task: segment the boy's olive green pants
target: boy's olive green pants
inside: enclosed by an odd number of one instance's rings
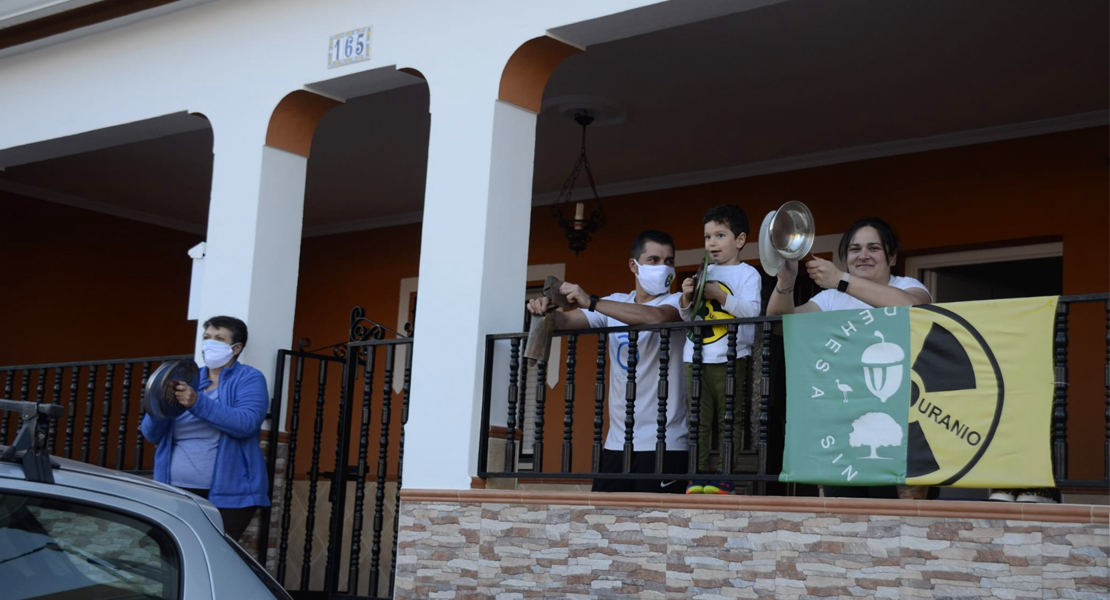
[[[702,364],[700,372],[699,426],[697,436],[698,447],[697,468],[699,473],[709,473],[709,456],[711,448],[713,431],[717,431],[719,443],[723,443],[725,436],[725,429],[727,362],[716,364]],[[746,394],[749,357],[745,356],[735,360],[735,375],[732,434],[732,463],[734,470],[737,466],[741,442],[742,420],[742,408]],[[694,416],[692,402],[693,378],[693,364],[685,363],[688,418],[693,420]]]

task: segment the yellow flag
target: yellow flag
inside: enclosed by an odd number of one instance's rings
[[[1051,459],[1051,423],[1054,386],[1053,353],[1053,327],[1057,297],[1048,297],[929,305],[910,309],[911,379],[906,483],[912,485],[943,485],[959,487],[1054,487]]]

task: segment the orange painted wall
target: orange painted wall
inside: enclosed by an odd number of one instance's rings
[[[0,312],[7,343],[0,346],[0,365],[14,365],[192,353],[195,324],[186,319],[192,261],[185,252],[204,238],[195,235],[57,204],[0,193],[0,212],[5,218],[0,243],[0,265],[4,265]]]
[[[396,327],[397,309],[401,278],[417,277],[420,251],[420,223],[394,227],[303,239],[294,334],[296,338],[309,337],[315,347],[347,340],[349,314],[352,307],[361,306],[367,310],[367,316],[392,328]]]
[[[0,214],[5,215],[0,250],[3,280],[0,307],[6,341],[0,348],[0,366],[191,354],[196,323],[185,320],[192,262],[185,252],[201,240],[200,236],[61,205],[0,193]],[[124,368],[119,367],[114,374],[116,392],[111,399],[112,413],[106,423],[102,420],[107,369],[100,369],[92,383],[93,413],[88,440],[89,455],[95,460],[103,436],[108,466],[115,465]],[[141,369],[135,369],[130,380],[131,408],[125,427],[127,435],[125,468],[133,468],[134,444],[137,432]],[[87,411],[89,383],[86,369],[76,385],[74,456],[79,456],[86,437],[81,433]],[[69,403],[72,372],[67,370],[60,385],[62,402]],[[52,399],[56,373],[52,370],[43,381],[46,397]],[[39,374],[33,371],[26,385],[28,398],[34,398]],[[24,383],[20,372],[13,379],[13,396],[19,397]],[[147,445],[145,467],[150,468],[154,447]]]
[[[599,295],[630,289],[635,284],[626,267],[629,243],[638,232],[649,227],[670,231],[680,250],[701,246],[701,214],[716,203],[735,202],[745,208],[756,226],[766,212],[789,200],[803,200],[813,210],[819,234],[840,232],[860,217],[878,215],[899,229],[905,253],[936,251],[960,246],[1056,236],[1064,242],[1064,289],[1067,295],[1110,291],[1110,185],[1107,178],[1108,128],[1090,129],[825,167],[605,199],[609,223],[579,257],[573,256],[545,206],[533,211],[529,264],[566,263],[566,278]],[[370,316],[381,315],[391,327],[396,314],[399,278],[416,276],[420,232],[417,225],[305,240],[303,252],[296,332],[320,344],[344,339],[347,312],[354,303],[362,304]],[[1102,305],[1085,305],[1072,311],[1069,404],[1072,477],[1101,477],[1105,403],[1102,370],[1105,358],[1106,312]],[[578,358],[579,397],[574,410],[576,424],[588,428],[593,416],[592,391],[594,352],[592,339],[582,342]],[[547,392],[547,469],[557,470],[563,418],[562,384]],[[575,443],[575,469],[588,469],[589,445]],[[302,409],[302,427],[311,427],[310,407]]]
[[[420,250],[420,224],[402,226],[320,237],[307,238],[303,241],[294,332],[295,339],[310,338],[309,350],[347,341],[351,308],[358,305],[366,309],[366,317],[395,330],[401,279],[417,276]],[[300,478],[312,467],[312,433],[316,416],[318,391],[319,364],[311,361],[306,365],[299,415],[300,421],[295,470]],[[325,434],[321,439],[319,469],[330,472],[335,466],[336,430],[342,366],[334,364],[328,368],[322,415]],[[369,428],[370,464],[376,465],[381,429],[381,410],[384,385],[384,348],[378,356],[379,368],[373,381]],[[395,394],[390,397],[394,407],[389,438],[389,477],[394,478],[399,444],[401,395]],[[351,446],[352,463],[357,460],[360,412],[356,410]],[[359,402],[365,381],[357,381]],[[404,375],[399,368],[394,377],[400,378]],[[371,480],[376,472],[375,466],[371,470]],[[293,386],[292,373],[287,385]]]

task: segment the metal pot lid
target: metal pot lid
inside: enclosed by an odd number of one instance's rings
[[[163,363],[151,374],[147,382],[143,399],[143,406],[146,412],[152,419],[161,421],[174,418],[183,414],[186,409],[177,402],[175,395],[175,386],[177,381],[184,381],[195,390],[200,387],[199,374],[199,367],[191,360],[172,360]]]
[[[812,214],[805,204],[795,201],[789,201],[782,205],[779,210],[773,213],[769,224],[770,242],[785,260],[797,261],[805,257],[812,247],[815,236],[815,226]]]
[[[786,261],[772,243],[770,229],[773,220],[777,211],[771,211],[765,217],[760,228],[759,237],[757,241],[761,266],[768,276],[775,277],[785,264]]]

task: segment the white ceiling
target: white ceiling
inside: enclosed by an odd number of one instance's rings
[[[830,151],[1103,112],[1110,108],[1110,5],[1103,0],[1044,2],[1040,0],[942,0],[907,2],[872,0],[793,0],[733,15],[594,46],[557,67],[544,96],[585,95],[610,98],[628,110],[626,123],[589,130],[589,155],[599,185],[755,164]],[[422,203],[428,139],[428,86],[418,83],[354,99],[328,113],[318,128],[309,165],[305,213],[306,233],[316,233],[417,220]],[[205,224],[211,174],[211,131],[200,130],[8,168],[0,178],[201,225]],[[558,190],[578,153],[580,128],[565,117],[544,113],[538,120],[534,190],[538,195]]]

